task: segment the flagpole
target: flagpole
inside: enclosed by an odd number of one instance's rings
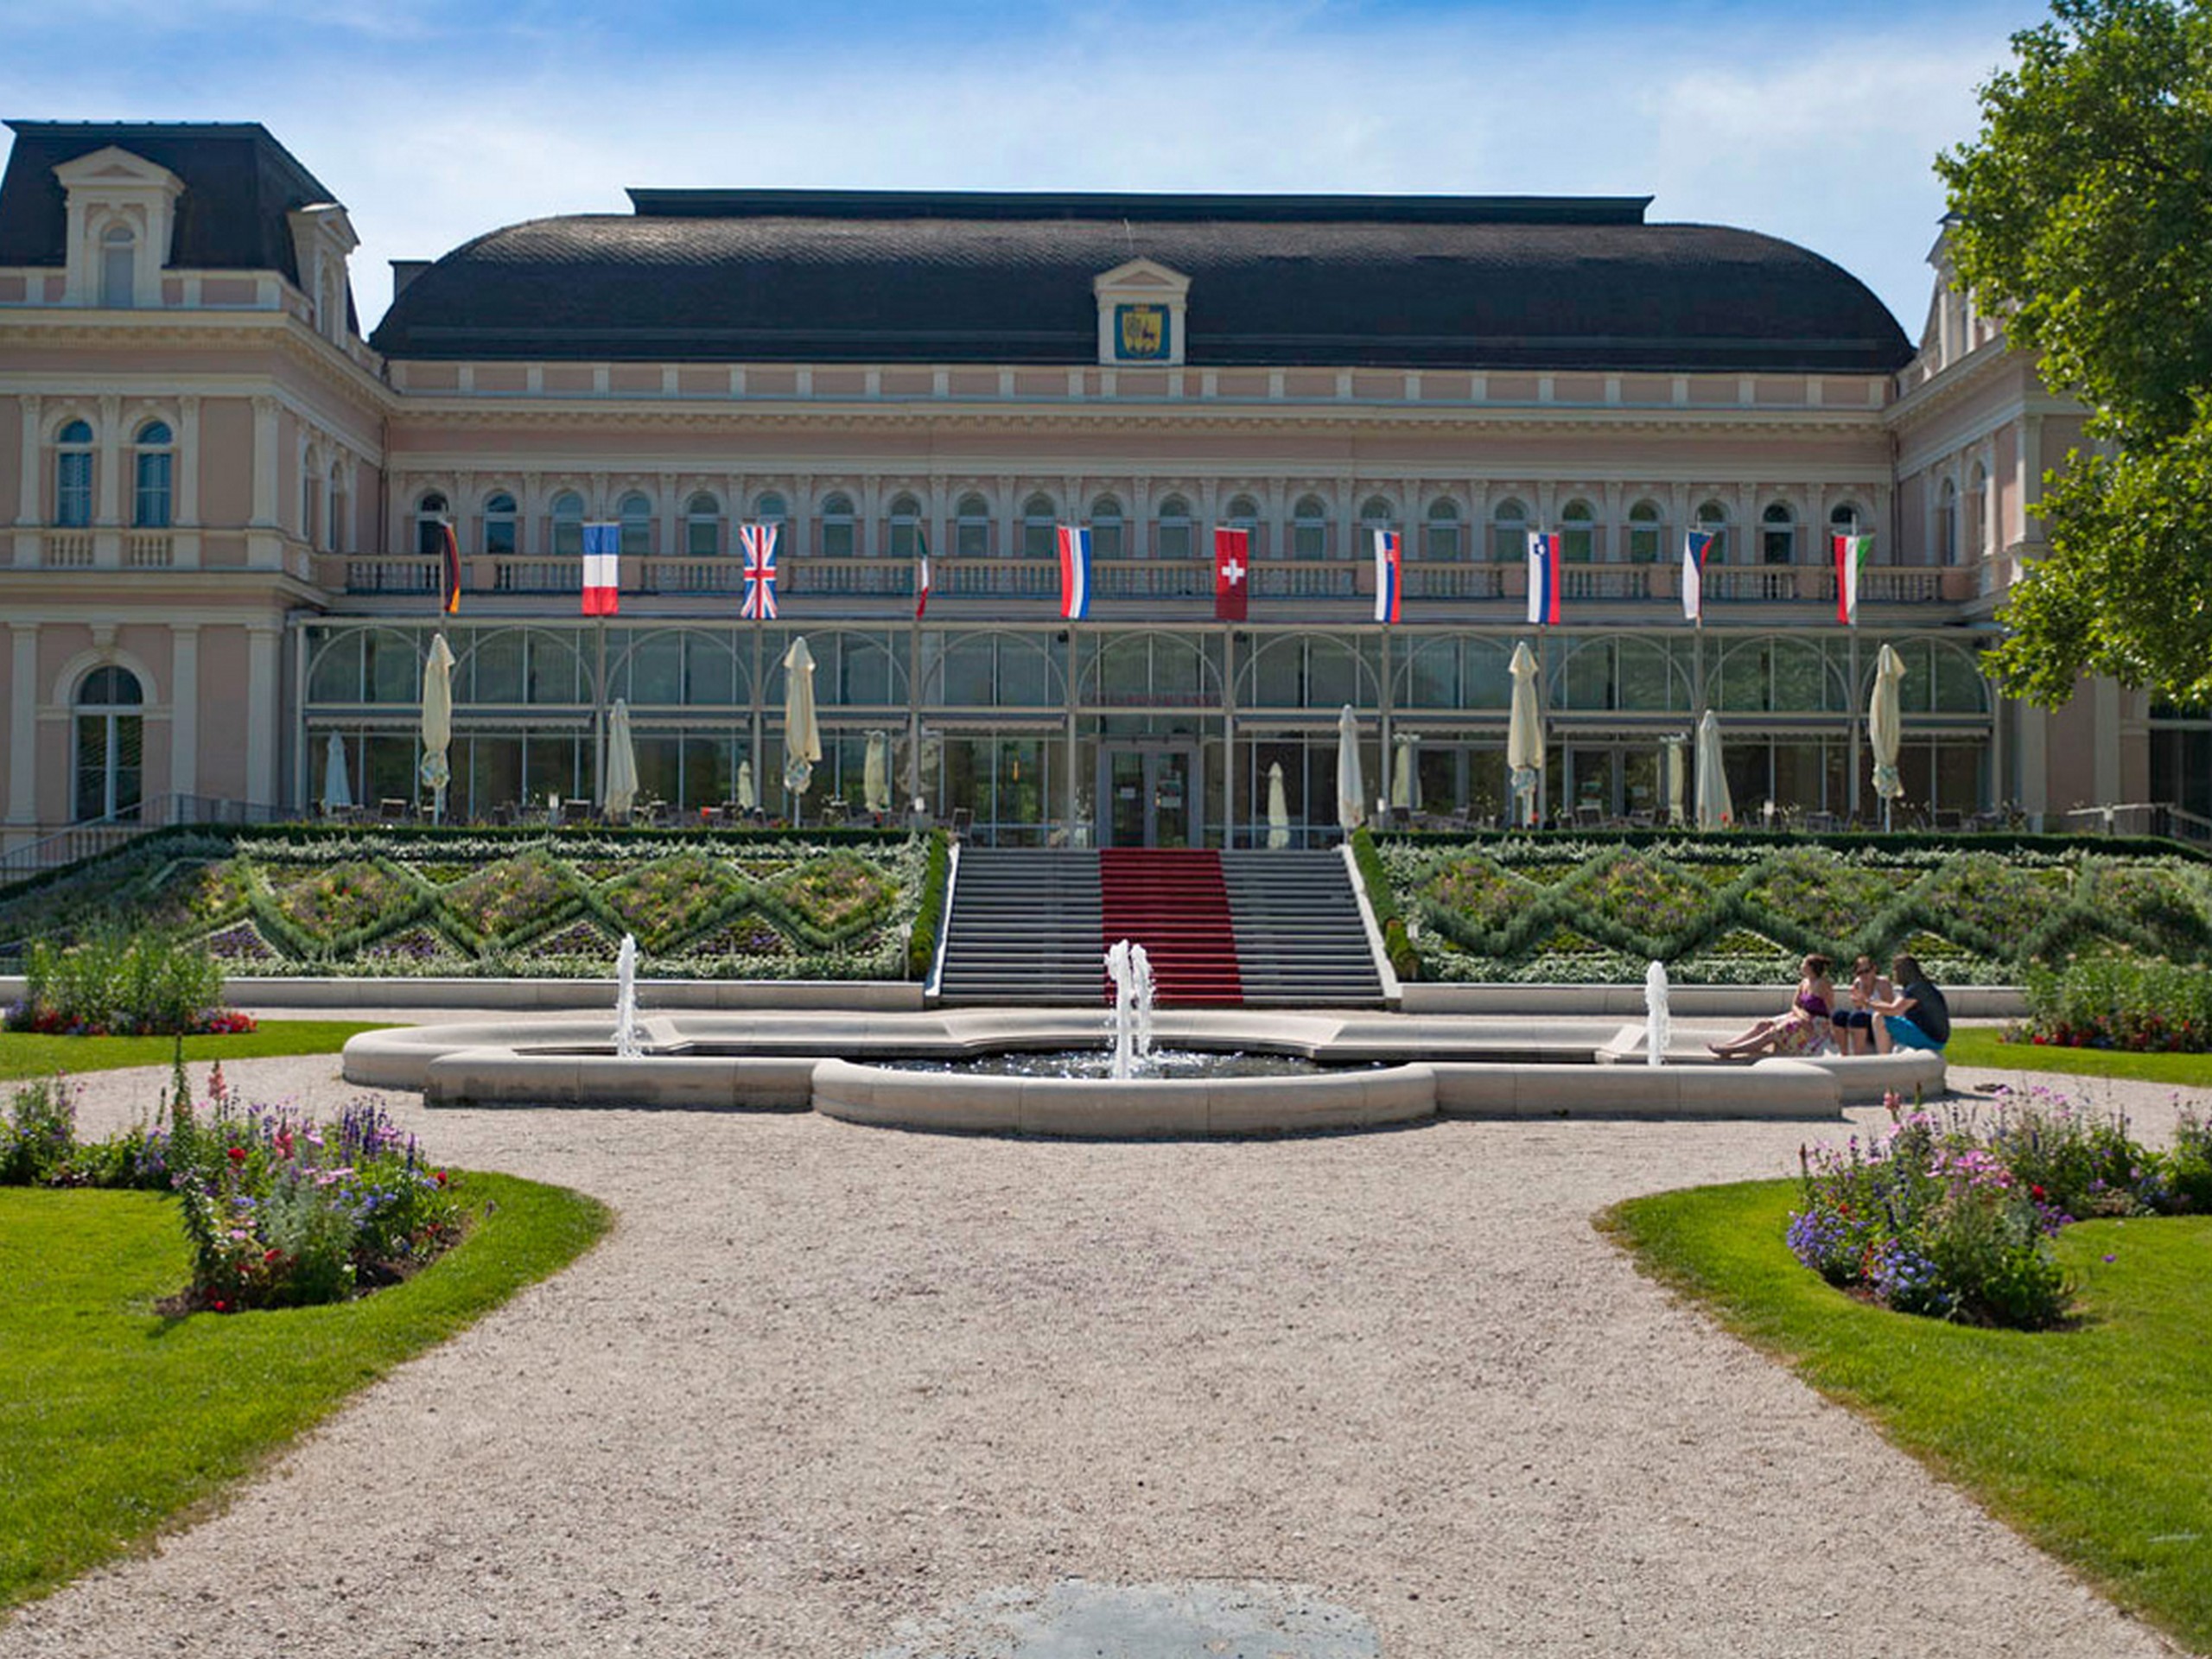
[[[908,696],[909,756],[906,811],[899,816],[911,817],[922,795],[920,759],[920,706],[919,695],[921,611],[926,591],[919,579],[921,566],[918,563],[913,569],[916,605],[909,624]],[[925,533],[917,523],[916,536],[919,559],[926,561],[927,552]]]

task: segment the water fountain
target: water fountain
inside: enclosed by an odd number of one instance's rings
[[[620,943],[617,957],[617,988],[613,1041],[615,1058],[621,1059],[637,1059],[641,1053],[640,1032],[638,1023],[635,985],[638,952],[634,936],[626,934]]]
[[[1646,1022],[1645,1046],[1647,1065],[1656,1067],[1662,1065],[1670,1038],[1668,976],[1663,963],[1655,959],[1649,965],[1645,984]]]
[[[1128,1081],[1136,1077],[1150,1057],[1153,1046],[1154,976],[1144,946],[1123,938],[1109,948],[1104,963],[1115,988],[1115,1007],[1111,1020],[1112,1058],[1109,1077],[1115,1081]]]

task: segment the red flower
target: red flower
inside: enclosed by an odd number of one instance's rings
[[[434,1172],[434,1179],[437,1186],[443,1187],[448,1184],[448,1178],[446,1171],[442,1169]]]
[[[212,1300],[209,1305],[212,1311],[219,1312],[227,1312],[227,1304],[222,1300]]]
[[[227,1155],[232,1163],[242,1163],[247,1155],[244,1147],[233,1146],[228,1148]]]
[[[2031,1197],[2039,1203],[2046,1200],[2047,1195],[2044,1188],[2039,1185],[2035,1185],[2031,1187]]]

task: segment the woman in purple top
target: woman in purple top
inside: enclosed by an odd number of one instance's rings
[[[1822,954],[1808,955],[1801,965],[1801,980],[1790,1008],[1782,1015],[1758,1022],[1735,1038],[1707,1046],[1718,1058],[1730,1059],[1777,1055],[1804,1055],[1819,1052],[1827,1046],[1830,1014],[1834,1003],[1831,960]]]

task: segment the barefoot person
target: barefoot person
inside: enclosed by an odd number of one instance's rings
[[[1783,1015],[1758,1022],[1737,1037],[1707,1046],[1717,1057],[1732,1059],[1773,1055],[1802,1055],[1818,1052],[1827,1043],[1829,1015],[1834,1001],[1830,958],[1815,953],[1806,957],[1801,965],[1801,980],[1790,1008]]]
[[[1891,976],[1899,988],[1891,998],[1869,1002],[1870,1010],[1879,1017],[1874,1029],[1878,1052],[1888,1053],[1897,1047],[1941,1052],[1950,1036],[1950,1019],[1944,995],[1929,981],[1915,957],[1903,953],[1893,959]]]
[[[1846,1055],[1879,1052],[1876,1030],[1878,1016],[1872,1010],[1874,1002],[1891,1001],[1895,993],[1891,981],[1882,975],[1872,957],[1862,954],[1854,963],[1847,995],[1850,1007],[1839,1008],[1833,1017],[1840,1052]]]

